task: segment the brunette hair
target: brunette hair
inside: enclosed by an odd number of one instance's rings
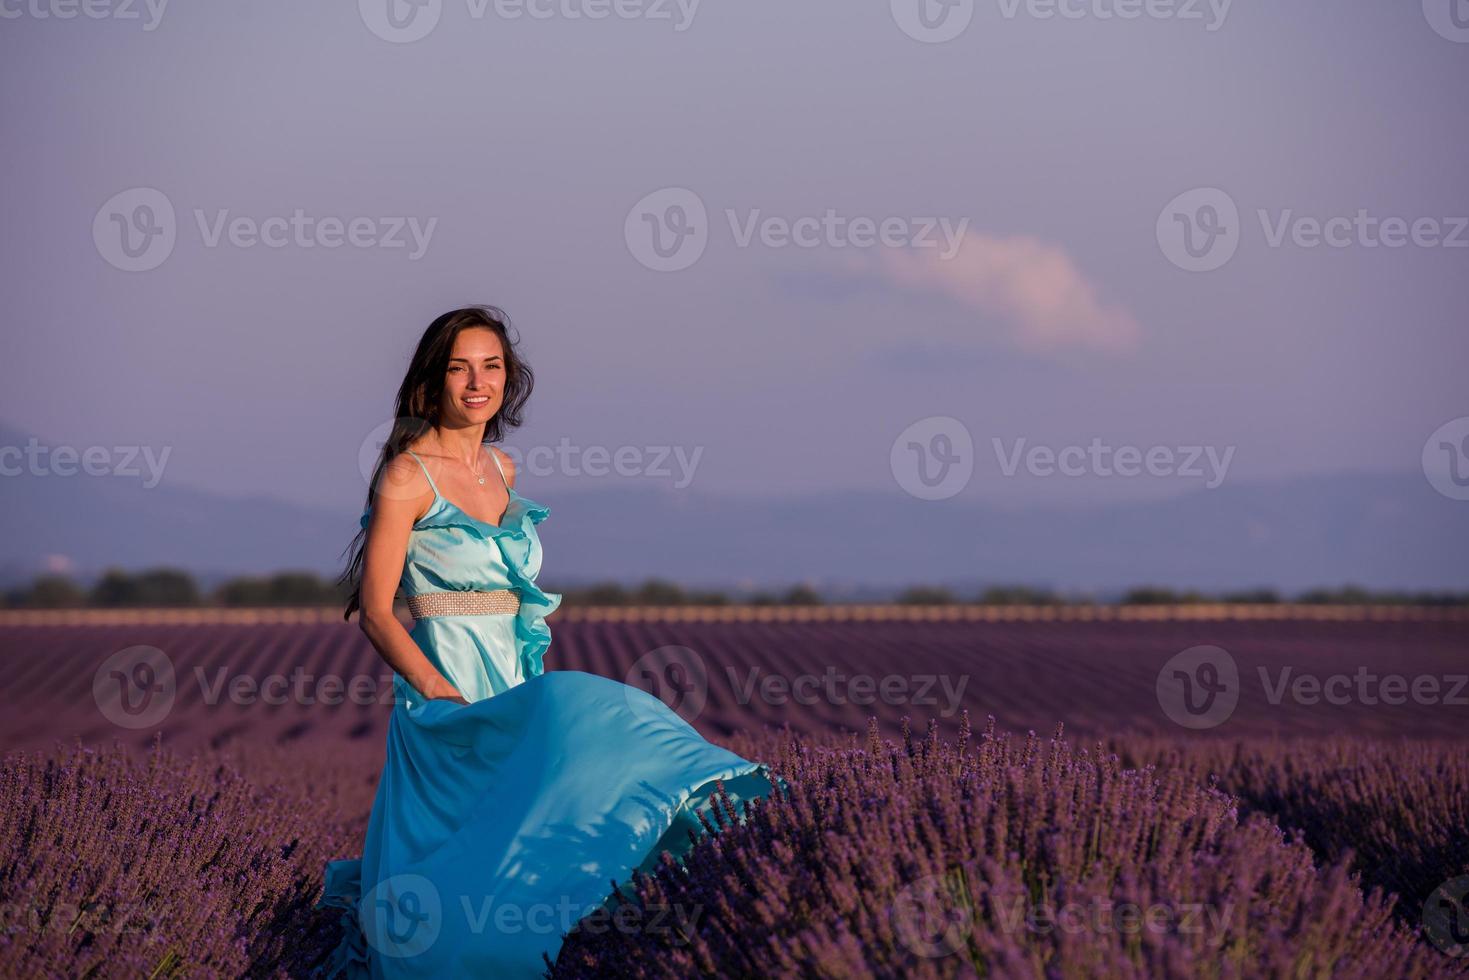
[[[529,364],[518,354],[507,314],[494,306],[470,306],[442,314],[431,322],[420,338],[397,394],[392,427],[385,439],[369,483],[365,508],[372,509],[377,487],[389,462],[438,423],[449,358],[459,332],[480,327],[494,331],[502,342],[505,376],[502,406],[485,426],[484,443],[501,441],[508,431],[523,425],[523,408],[533,389],[534,377]],[[344,620],[360,609],[361,581],[366,529],[361,527],[344,553],[351,555],[339,582],[351,588],[344,613]]]

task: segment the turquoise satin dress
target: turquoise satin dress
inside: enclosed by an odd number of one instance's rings
[[[554,962],[565,934],[583,914],[615,903],[610,881],[627,884],[635,867],[650,871],[664,849],[681,858],[690,846],[688,831],[703,832],[694,811],[708,808],[718,778],[736,805],[774,790],[769,769],[708,742],[662,701],[635,687],[583,672],[541,670],[552,637],[544,619],[562,600],[535,585],[543,557],[536,527],[550,511],[508,487],[510,502],[499,526],[475,519],[440,495],[430,476],[435,502],[411,530],[401,583],[403,594],[510,589],[520,592],[519,612],[417,619],[409,635],[471,704],[425,699],[397,674],[384,763],[360,859],[328,862],[320,907],[342,908],[343,937],[322,973],[352,977],[536,977],[544,975],[543,953]]]

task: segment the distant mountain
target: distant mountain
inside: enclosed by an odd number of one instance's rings
[[[1469,588],[1469,504],[1442,498],[1417,474],[1343,475],[1201,490],[1162,502],[1113,504],[1091,508],[1008,508],[951,500],[927,503],[899,493],[852,492],[773,499],[726,498],[690,491],[612,489],[527,491],[552,511],[540,529],[547,553],[542,580],[553,587],[610,579],[630,584],[655,575],[698,587],[781,586],[805,580],[838,593],[915,584],[947,584],[968,591],[986,584],[1017,582],[1106,593],[1138,583],[1214,589],[1267,585],[1287,590],[1351,582],[1374,588]],[[11,584],[46,568],[64,568],[83,580],[110,564],[132,569],[168,564],[191,570],[207,584],[223,575],[297,568],[336,573],[341,552],[356,531],[356,515],[260,497],[235,498],[168,485],[146,489],[137,478],[0,476],[0,581]]]
[[[1469,505],[1437,495],[1420,474],[1323,477],[1200,490],[1161,502],[1113,504],[1089,508],[1047,506],[1008,508],[950,500],[930,503],[900,494],[852,493],[760,501],[715,499],[686,492],[662,495],[621,491],[547,498],[554,512],[542,528],[549,574],[574,569],[582,576],[624,580],[651,574],[697,583],[784,583],[807,580],[828,585],[902,586],[919,583],[950,584],[968,592],[988,584],[1017,582],[1107,594],[1139,583],[1217,590],[1262,585],[1289,591],[1350,582],[1373,588],[1469,589]]]

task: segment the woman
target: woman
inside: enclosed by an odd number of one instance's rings
[[[544,620],[562,601],[534,584],[543,557],[536,528],[550,509],[516,492],[514,463],[492,445],[518,424],[534,379],[514,348],[501,310],[473,306],[437,317],[421,337],[397,397],[396,421],[379,459],[345,579],[355,587],[345,615],[360,609],[359,626],[394,672],[395,702],[388,725],[386,758],[360,859],[328,862],[322,906],[343,907],[344,936],[327,967],[328,973],[362,977],[539,976],[560,949],[563,936],[583,914],[620,901],[610,895],[612,881],[626,882],[635,868],[651,869],[664,849],[681,857],[720,778],[736,804],[772,791],[768,769],[705,741],[663,702],[636,688],[579,671],[542,672],[542,658],[552,639]],[[410,633],[394,616],[393,601],[401,586],[415,621]]]

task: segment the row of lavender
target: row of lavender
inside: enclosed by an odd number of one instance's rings
[[[623,886],[621,912],[579,924],[554,967],[554,977],[737,975],[874,976],[1451,976],[1469,973],[1464,897],[1454,882],[1469,883],[1469,763],[1459,743],[1345,739],[1283,741],[1124,737],[1089,744],[968,730],[966,721],[955,737],[849,738],[773,734],[736,737],[731,748],[772,763],[790,786],[789,798],[754,805],[737,824],[727,812],[708,815],[721,828],[689,854],[686,873],[671,866]],[[310,972],[337,940],[336,915],[313,912],[324,859],[355,854],[371,799],[379,746],[280,747],[245,741],[192,757],[81,748],[9,755],[0,771],[0,885],[8,921],[0,939],[0,975],[148,976],[223,975],[296,976]]]
[[[1180,675],[1178,656],[1207,649],[1210,655],[1180,672],[1227,686],[1234,697],[1185,722],[1210,725],[1204,734],[1230,739],[1262,734],[1327,735],[1341,730],[1387,737],[1462,737],[1469,704],[1469,622],[1297,622],[927,623],[896,621],[853,623],[719,623],[555,621],[546,669],[580,669],[625,681],[658,694],[708,737],[724,737],[770,724],[815,733],[846,727],[859,733],[872,715],[893,735],[903,715],[955,725],[962,708],[977,718],[994,714],[1003,728],[1048,731],[1059,721],[1088,737],[1113,732],[1186,733],[1159,684]],[[143,749],[155,731],[179,748],[236,741],[382,743],[393,689],[388,670],[354,624],[134,625],[0,628],[0,749],[49,747],[55,738],[79,735],[91,745],[122,736]]]

